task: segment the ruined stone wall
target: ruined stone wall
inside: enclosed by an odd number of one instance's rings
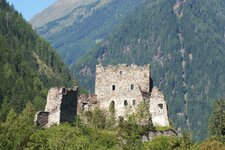
[[[149,106],[150,110],[149,110],[150,112],[152,117],[152,121],[154,126],[169,126],[169,122],[168,115],[167,105],[164,99],[164,97],[162,93],[155,87],[154,87],[151,93],[150,100],[150,108]]]
[[[123,64],[121,65],[104,67],[100,65],[96,65],[96,73],[95,92],[96,96],[97,94],[97,99],[100,103],[100,108],[108,110],[111,102],[114,103],[117,118],[119,116],[124,116],[127,112],[132,113],[140,102],[143,101],[142,92],[140,91],[146,92],[150,92],[150,65],[141,66],[133,65],[125,65]]]
[[[94,108],[99,107],[99,102],[97,100],[97,95],[93,94],[83,94],[79,96],[78,101],[78,113],[82,113],[83,111],[87,111],[94,110]]]
[[[60,111],[61,105],[63,94],[63,88],[51,88],[48,92],[47,99],[47,103],[45,107],[45,112],[49,112],[48,121],[47,126],[50,126],[52,124],[59,124],[60,122]]]
[[[68,89],[63,87],[61,88],[52,88],[48,91],[47,102],[47,103],[45,107],[45,111],[41,112],[37,112],[35,118],[35,123],[38,125],[44,126],[48,127],[54,124],[58,124],[64,122],[73,122],[76,114],[77,114],[77,110],[78,92],[78,87],[72,88],[74,89]]]

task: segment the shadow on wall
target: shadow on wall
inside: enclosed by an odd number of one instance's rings
[[[63,99],[61,105],[60,120],[61,124],[63,122],[73,122],[76,115],[77,115],[77,102],[78,92],[73,90],[69,90],[63,89]],[[74,109],[75,107],[76,109]]]
[[[149,83],[150,87],[150,93],[151,93],[154,86],[153,81],[152,77],[151,79],[150,77],[150,85]]]

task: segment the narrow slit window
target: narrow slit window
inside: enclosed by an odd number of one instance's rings
[[[114,92],[115,89],[115,85],[112,85],[112,89]]]
[[[131,84],[131,89],[134,89],[134,84]]]
[[[127,100],[124,100],[124,106],[127,106],[128,104]]]

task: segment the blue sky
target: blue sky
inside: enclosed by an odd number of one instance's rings
[[[51,4],[57,0],[6,0],[11,4],[13,4],[15,9],[22,13],[22,14],[27,21],[28,21],[36,14],[40,12],[44,9],[46,8]]]

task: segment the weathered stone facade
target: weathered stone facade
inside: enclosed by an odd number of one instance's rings
[[[97,65],[96,68],[95,94],[97,95],[97,100],[99,101],[101,109],[109,110],[109,107],[113,105],[115,111],[116,117],[122,116],[123,118],[127,113],[129,114],[134,113],[137,107],[140,103],[144,101],[150,103],[150,108],[149,110],[152,115],[153,126],[169,126],[168,116],[167,111],[167,106],[163,96],[161,92],[155,88],[152,90],[150,76],[150,65],[139,66],[135,65],[130,65],[120,64],[122,65],[104,67],[101,65]]]
[[[99,101],[97,101],[97,95],[93,94],[83,94],[79,96],[78,103],[78,113],[81,112],[85,111],[94,110],[94,108],[99,107]]]
[[[52,88],[48,91],[47,102],[44,112],[37,112],[36,114],[35,121],[36,125],[39,125],[48,127],[54,124],[58,124],[62,122],[70,122],[74,121],[75,116],[77,113],[78,90],[78,87],[76,87],[72,89],[60,88]]]
[[[151,93],[150,102],[150,107],[149,111],[150,111],[152,117],[152,121],[154,126],[169,126],[168,113],[166,102],[165,102],[163,94],[159,91],[160,90],[154,87]]]
[[[100,108],[108,110],[111,102],[113,106],[114,105],[116,116],[116,117],[120,116],[124,116],[127,111],[126,111],[129,107],[129,113],[135,112],[134,111],[138,104],[144,100],[142,95],[142,91],[145,92],[150,92],[150,65],[146,65],[142,67],[136,65],[132,65],[128,66],[129,65],[120,64],[122,65],[104,67],[101,65],[97,65],[96,68],[95,94],[97,95],[97,98],[100,103]]]
[[[49,127],[53,124],[58,124],[62,122],[72,122],[76,114],[85,111],[94,110],[94,108],[98,107],[107,111],[113,107],[115,111],[115,115],[118,119],[119,116],[126,118],[126,116],[135,112],[141,102],[145,102],[145,103],[150,105],[149,110],[152,116],[152,122],[154,126],[169,126],[167,107],[163,94],[156,88],[153,88],[150,78],[150,65],[139,66],[135,65],[130,65],[120,64],[122,65],[104,67],[101,65],[97,65],[96,68],[95,94],[83,94],[78,97],[78,86],[73,89],[59,88],[51,88],[48,93],[47,99],[47,103],[44,112],[39,112],[36,114],[35,121],[37,125],[45,126]]]

